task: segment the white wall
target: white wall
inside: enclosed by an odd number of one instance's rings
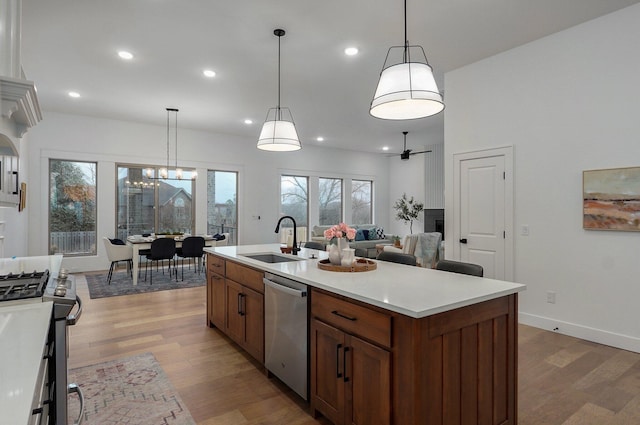
[[[515,281],[527,284],[527,290],[520,296],[520,317],[523,322],[619,347],[640,351],[640,318],[637,313],[640,296],[640,233],[588,231],[582,229],[582,170],[640,166],[640,122],[638,115],[640,60],[636,50],[640,37],[640,4],[614,13],[446,74],[447,107],[445,125],[445,183],[446,233],[451,234],[453,154],[490,147],[515,146],[515,229],[507,229],[515,232]],[[556,304],[546,303],[547,291],[557,292]],[[530,227],[530,236],[521,236],[519,230],[525,224]],[[447,240],[447,250],[451,249],[452,240]]]
[[[303,145],[303,150],[289,153],[260,152],[255,146],[256,140],[247,140],[232,136],[179,129],[179,142],[178,165],[185,167],[196,167],[199,175],[204,176],[207,169],[239,171],[239,244],[277,242],[274,230],[279,214],[279,186],[281,173],[298,173],[315,176],[353,178],[374,180],[376,206],[375,221],[386,227],[389,221],[388,157],[344,150],[338,151]],[[98,202],[97,233],[99,238],[115,234],[115,177],[117,163],[162,165],[166,163],[166,127],[55,113],[45,111],[43,121],[31,130],[28,160],[31,166],[28,200],[29,228],[28,255],[42,255],[47,253],[47,228],[48,162],[49,158],[98,161]],[[99,243],[97,256],[73,258],[65,258],[65,266],[72,271],[81,271],[105,269],[109,265],[103,246]],[[196,232],[204,233],[206,221],[206,184],[198,184],[196,191]],[[310,226],[318,223],[311,220],[318,215],[310,211]]]
[[[396,212],[393,208],[395,201],[402,197],[405,192],[409,198],[413,196],[415,200],[423,203],[425,208],[444,208],[443,180],[444,174],[443,170],[444,156],[443,143],[436,144],[414,148],[415,151],[424,150],[432,150],[428,153],[412,155],[409,160],[402,161],[398,156],[389,157],[389,175],[390,183],[389,204],[390,224],[384,233],[399,235],[403,241],[405,235],[410,234],[410,225],[395,219]],[[423,215],[413,223],[413,233],[421,233],[424,229]]]

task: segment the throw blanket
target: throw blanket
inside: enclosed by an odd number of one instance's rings
[[[416,235],[407,236],[407,239],[412,238],[412,241],[406,241],[411,244],[415,244],[415,249],[413,253],[421,267],[434,268],[438,260],[438,254],[440,246],[440,242],[442,241],[442,234],[438,232],[433,232],[431,233],[419,233]]]

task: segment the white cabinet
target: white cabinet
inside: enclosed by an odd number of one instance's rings
[[[0,156],[0,205],[7,206],[15,206],[19,204],[20,195],[19,197],[20,189],[18,163],[18,157],[12,156]]]

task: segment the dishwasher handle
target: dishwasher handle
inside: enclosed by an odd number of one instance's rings
[[[307,290],[301,290],[289,287],[275,282],[266,278],[263,278],[263,283],[268,286],[276,290],[287,294],[293,296],[302,298],[307,296]]]

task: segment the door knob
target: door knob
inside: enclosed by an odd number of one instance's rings
[[[467,244],[467,242],[468,242],[466,238],[463,238],[458,241],[463,244]]]

